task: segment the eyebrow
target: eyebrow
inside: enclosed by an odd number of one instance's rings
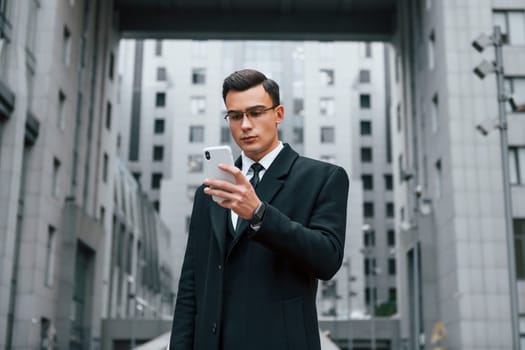
[[[255,105],[253,106],[248,107],[243,111],[253,110],[251,109],[259,108],[263,108],[267,106],[263,105]],[[240,110],[228,110],[227,113],[234,112],[243,112]]]

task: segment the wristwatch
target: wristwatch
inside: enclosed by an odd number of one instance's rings
[[[250,221],[250,225],[253,226],[261,226],[266,208],[265,202],[261,201],[260,203],[254,211],[253,214],[252,218]]]

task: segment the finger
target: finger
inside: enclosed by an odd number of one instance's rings
[[[204,193],[211,196],[214,196],[222,198],[226,201],[231,201],[236,199],[236,196],[230,192],[220,188],[212,187],[207,187],[204,189]]]
[[[220,163],[222,164],[218,164],[218,168],[229,173],[233,175],[235,179],[237,184],[243,184],[247,182],[249,182],[248,181],[240,169],[232,165],[224,164]]]
[[[204,182],[205,185],[209,187],[221,189],[230,192],[238,192],[237,185],[231,183],[227,181],[214,179],[206,179]]]

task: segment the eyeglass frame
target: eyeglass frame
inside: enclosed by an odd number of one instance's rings
[[[231,111],[234,112],[238,112],[240,115],[242,112],[242,118],[241,118],[237,120],[233,120],[234,124],[236,122],[240,122],[244,119],[245,115],[248,119],[256,119],[260,117],[268,111],[272,109],[274,109],[280,105],[281,104],[278,104],[271,106],[263,109],[259,111],[260,110],[252,110],[261,107],[265,107],[263,106],[256,106],[250,107],[243,111]],[[228,111],[224,117],[224,119],[227,123],[231,123],[229,113]],[[253,112],[258,112],[259,115],[255,116],[248,115]]]

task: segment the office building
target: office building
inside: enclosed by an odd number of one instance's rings
[[[99,348],[102,335],[102,319],[133,317],[137,305],[148,305],[145,317],[159,317],[172,307],[171,269],[162,249],[169,249],[169,232],[141,197],[131,176],[118,162],[117,151],[119,147],[116,68],[119,38],[111,1],[37,1],[2,1],[0,7],[0,242],[0,349],[28,349],[54,347],[64,349]],[[150,271],[147,278],[138,278],[140,269]]]

